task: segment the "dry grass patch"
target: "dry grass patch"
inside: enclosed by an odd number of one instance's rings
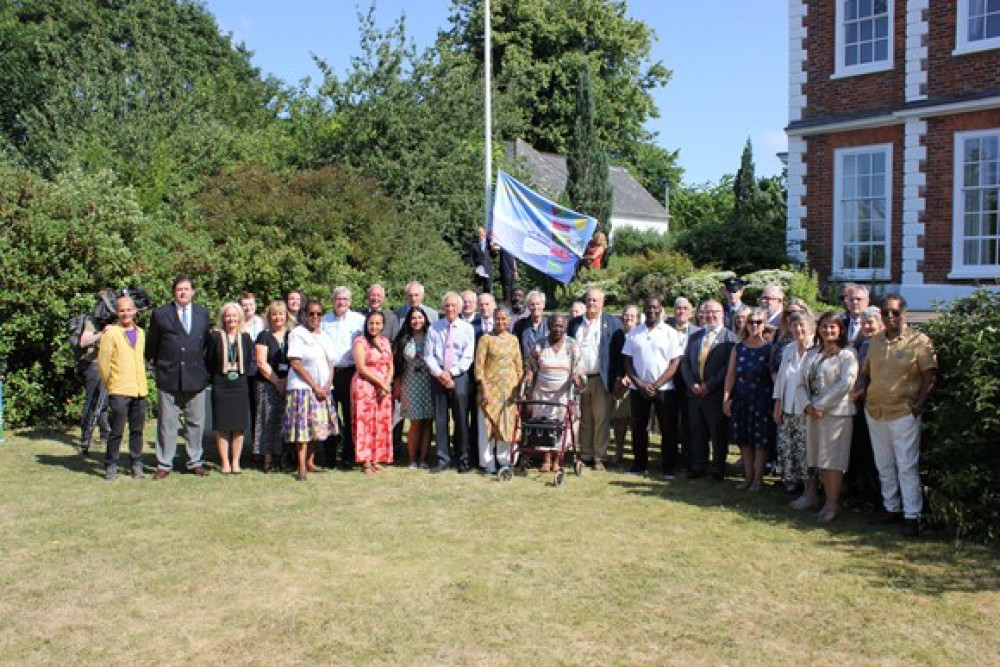
[[[906,541],[851,516],[827,529],[785,509],[786,498],[775,490],[753,497],[726,485],[683,481],[669,483],[608,473],[569,477],[561,490],[548,485],[549,477],[527,476],[505,485],[484,477],[390,469],[373,480],[356,473],[329,473],[297,485],[289,477],[249,472],[239,477],[171,475],[166,481],[103,481],[94,459],[84,462],[60,436],[25,434],[0,446],[0,588],[0,662],[83,663],[157,662],[495,664],[556,663],[990,663],[1000,652],[1000,568],[995,553],[932,540]]]

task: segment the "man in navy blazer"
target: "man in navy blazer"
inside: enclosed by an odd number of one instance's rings
[[[476,286],[478,291],[492,293],[493,287],[493,267],[492,250],[488,241],[485,228],[480,226],[477,231],[477,240],[469,245],[469,261],[475,273]]]
[[[164,480],[172,469],[176,450],[180,414],[184,415],[187,438],[188,470],[199,476],[206,476],[208,472],[203,465],[203,438],[206,407],[206,388],[209,377],[204,358],[204,350],[211,326],[208,309],[192,303],[194,292],[192,278],[183,274],[173,281],[173,301],[156,309],[152,314],[146,344],[146,357],[153,364],[158,392],[158,407],[159,413],[156,448],[158,463],[155,480]]]
[[[587,379],[587,384],[581,396],[580,415],[579,444],[582,461],[592,462],[595,470],[604,470],[610,438],[610,420],[612,381],[611,346],[612,338],[616,332],[622,329],[622,321],[617,317],[603,312],[604,294],[600,289],[591,289],[586,292],[585,303],[586,309],[585,314],[571,319],[566,333],[577,341],[581,348],[580,371]]]
[[[718,301],[710,300],[703,305],[704,328],[690,335],[680,368],[688,393],[690,444],[689,478],[699,478],[707,475],[709,462],[709,442],[712,442],[712,479],[722,481],[725,476],[728,447],[727,420],[723,411],[723,391],[731,352],[739,340],[737,335],[724,326],[724,308]]]

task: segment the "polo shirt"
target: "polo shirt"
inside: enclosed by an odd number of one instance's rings
[[[889,341],[883,330],[872,337],[865,363],[865,371],[870,379],[866,399],[866,410],[873,418],[881,420],[894,420],[910,414],[919,395],[923,372],[937,368],[937,362],[930,339],[925,334],[905,326],[896,340]]]
[[[635,374],[645,382],[655,382],[666,370],[674,359],[681,357],[685,351],[679,333],[673,328],[662,322],[650,330],[644,322],[628,333],[621,353],[631,358]],[[674,383],[672,379],[660,387],[658,391],[666,391],[674,389]]]

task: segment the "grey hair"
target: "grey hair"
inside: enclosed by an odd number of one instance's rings
[[[540,299],[543,308],[546,304],[546,298],[545,293],[539,290],[533,290],[528,292],[525,298],[525,303],[529,302],[534,298]]]

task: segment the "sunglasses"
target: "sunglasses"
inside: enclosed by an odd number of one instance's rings
[[[763,320],[759,320],[755,319],[756,320],[748,320],[748,324],[756,326],[759,326],[763,324]]]
[[[317,312],[307,312],[306,316],[311,317],[321,317],[323,312],[319,311]]]
[[[883,316],[900,317],[903,312],[899,309],[882,309],[881,312]]]

